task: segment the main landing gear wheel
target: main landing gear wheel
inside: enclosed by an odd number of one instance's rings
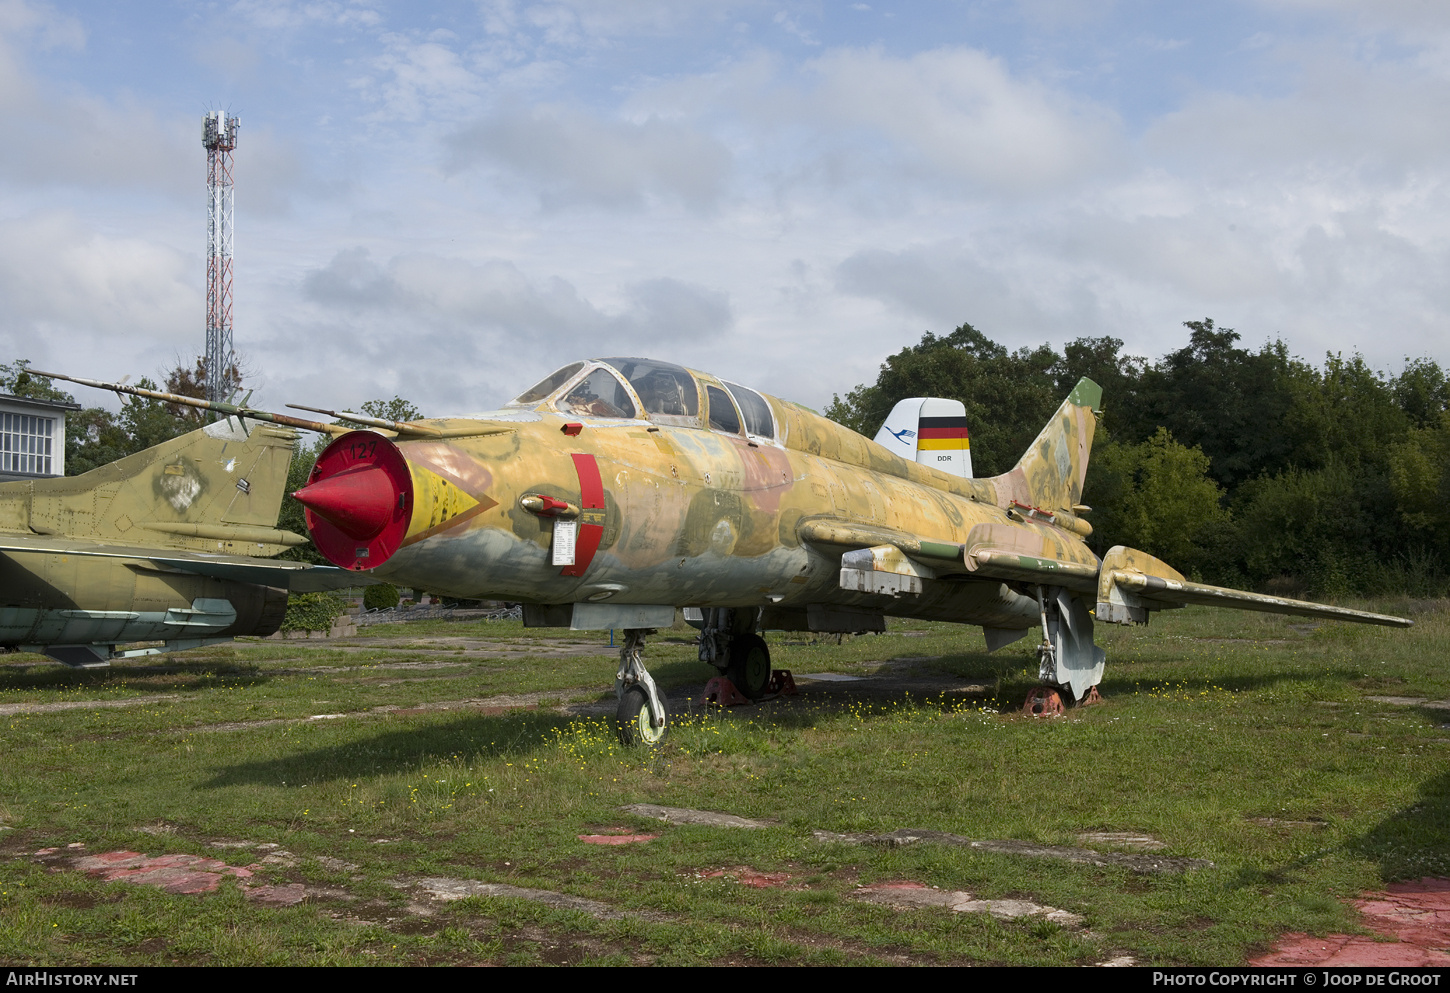
[[[769,685],[771,673],[771,661],[768,647],[762,638],[754,634],[742,634],[731,639],[727,674],[730,680],[743,695],[753,700],[764,696]]]
[[[664,727],[655,727],[652,713],[645,691],[638,687],[631,687],[623,693],[618,702],[617,715],[617,729],[620,743],[628,748],[637,744],[656,745],[664,736]]]

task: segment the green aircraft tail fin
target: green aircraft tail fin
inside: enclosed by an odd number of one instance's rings
[[[272,556],[306,540],[276,527],[297,433],[285,428],[227,418],[75,477],[18,481],[0,484],[0,528],[157,547]]]
[[[1102,396],[1101,386],[1084,377],[1077,384],[1012,470],[998,480],[999,501],[1005,505],[1013,501],[1053,512],[1070,511],[1082,502],[1083,485]]]

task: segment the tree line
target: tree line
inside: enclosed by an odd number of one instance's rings
[[[1155,360],[1123,354],[1123,341],[1112,337],[1079,337],[1058,352],[1048,344],[1010,351],[967,323],[941,338],[931,333],[886,360],[875,381],[835,397],[826,415],[871,437],[898,400],[915,395],[960,399],[967,409],[975,474],[991,477],[1011,468],[1080,377],[1087,376],[1103,387],[1103,410],[1084,487],[1094,533],[1089,542],[1100,555],[1117,543],[1143,549],[1202,582],[1321,597],[1399,593],[1427,596],[1450,592],[1450,383],[1440,365],[1426,358],[1408,360],[1398,374],[1378,373],[1357,356],[1330,355],[1319,368],[1291,354],[1282,339],[1253,350],[1240,346],[1240,334],[1207,320],[1186,322],[1188,344]]]

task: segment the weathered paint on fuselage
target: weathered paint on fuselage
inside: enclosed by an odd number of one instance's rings
[[[484,419],[510,432],[483,437],[399,442],[413,477],[412,518],[401,547],[372,573],[383,580],[458,596],[559,604],[593,600],[683,606],[796,608],[811,604],[857,607],[874,612],[1020,629],[1037,624],[1037,604],[999,582],[961,574],[927,581],[921,594],[896,597],[843,590],[839,584],[841,547],[802,541],[801,526],[820,519],[959,545],[982,541],[1023,554],[1096,566],[1096,559],[1076,533],[1013,513],[1013,502],[1041,507],[1074,522],[1095,421],[1090,405],[1066,404],[1016,469],[995,479],[964,480],[900,458],[867,439],[797,405],[766,397],[775,418],[777,443],[709,429],[555,413],[551,409],[501,411]],[[582,488],[575,455],[593,456],[603,484],[603,531],[597,551],[581,577],[564,576],[549,555],[554,521],[524,509],[520,498],[537,493],[579,506]],[[421,421],[447,431],[464,430],[466,420]],[[576,436],[562,433],[570,421],[583,426]]]

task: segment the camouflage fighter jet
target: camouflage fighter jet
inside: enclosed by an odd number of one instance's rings
[[[106,665],[111,657],[157,652],[156,648],[117,653],[120,643],[160,639],[168,652],[225,641],[237,635],[267,635],[279,629],[290,590],[311,591],[357,585],[360,577],[336,568],[265,560],[307,540],[276,526],[297,432],[276,423],[254,423],[232,416],[77,477],[0,482],[0,646],[41,652],[72,666]],[[121,391],[184,403],[191,399],[129,387],[115,387]],[[296,426],[317,428],[313,421],[297,421]],[[51,378],[70,378],[32,371]]]
[[[1090,534],[1082,490],[1102,389],[1083,378],[1011,472],[988,479],[970,479],[969,443],[961,404],[927,397],[901,402],[874,442],[805,408],[677,365],[639,358],[610,358],[568,364],[496,412],[396,424],[341,435],[320,455],[307,486],[298,492],[313,539],[327,559],[348,570],[460,597],[522,600],[526,625],[626,632],[616,682],[621,735],[627,740],[657,741],[665,726],[664,702],[641,660],[645,634],[671,625],[679,606],[702,627],[699,652],[751,698],[765,694],[772,671],[762,631],[881,632],[887,615],[981,625],[989,652],[1040,630],[1040,689],[1028,705],[1036,713],[1095,698],[1105,655],[1093,642],[1093,621],[1143,625],[1153,611],[1199,603],[1403,627],[1409,620],[1195,583],[1148,554],[1119,545],[1100,561],[1082,540]]]

